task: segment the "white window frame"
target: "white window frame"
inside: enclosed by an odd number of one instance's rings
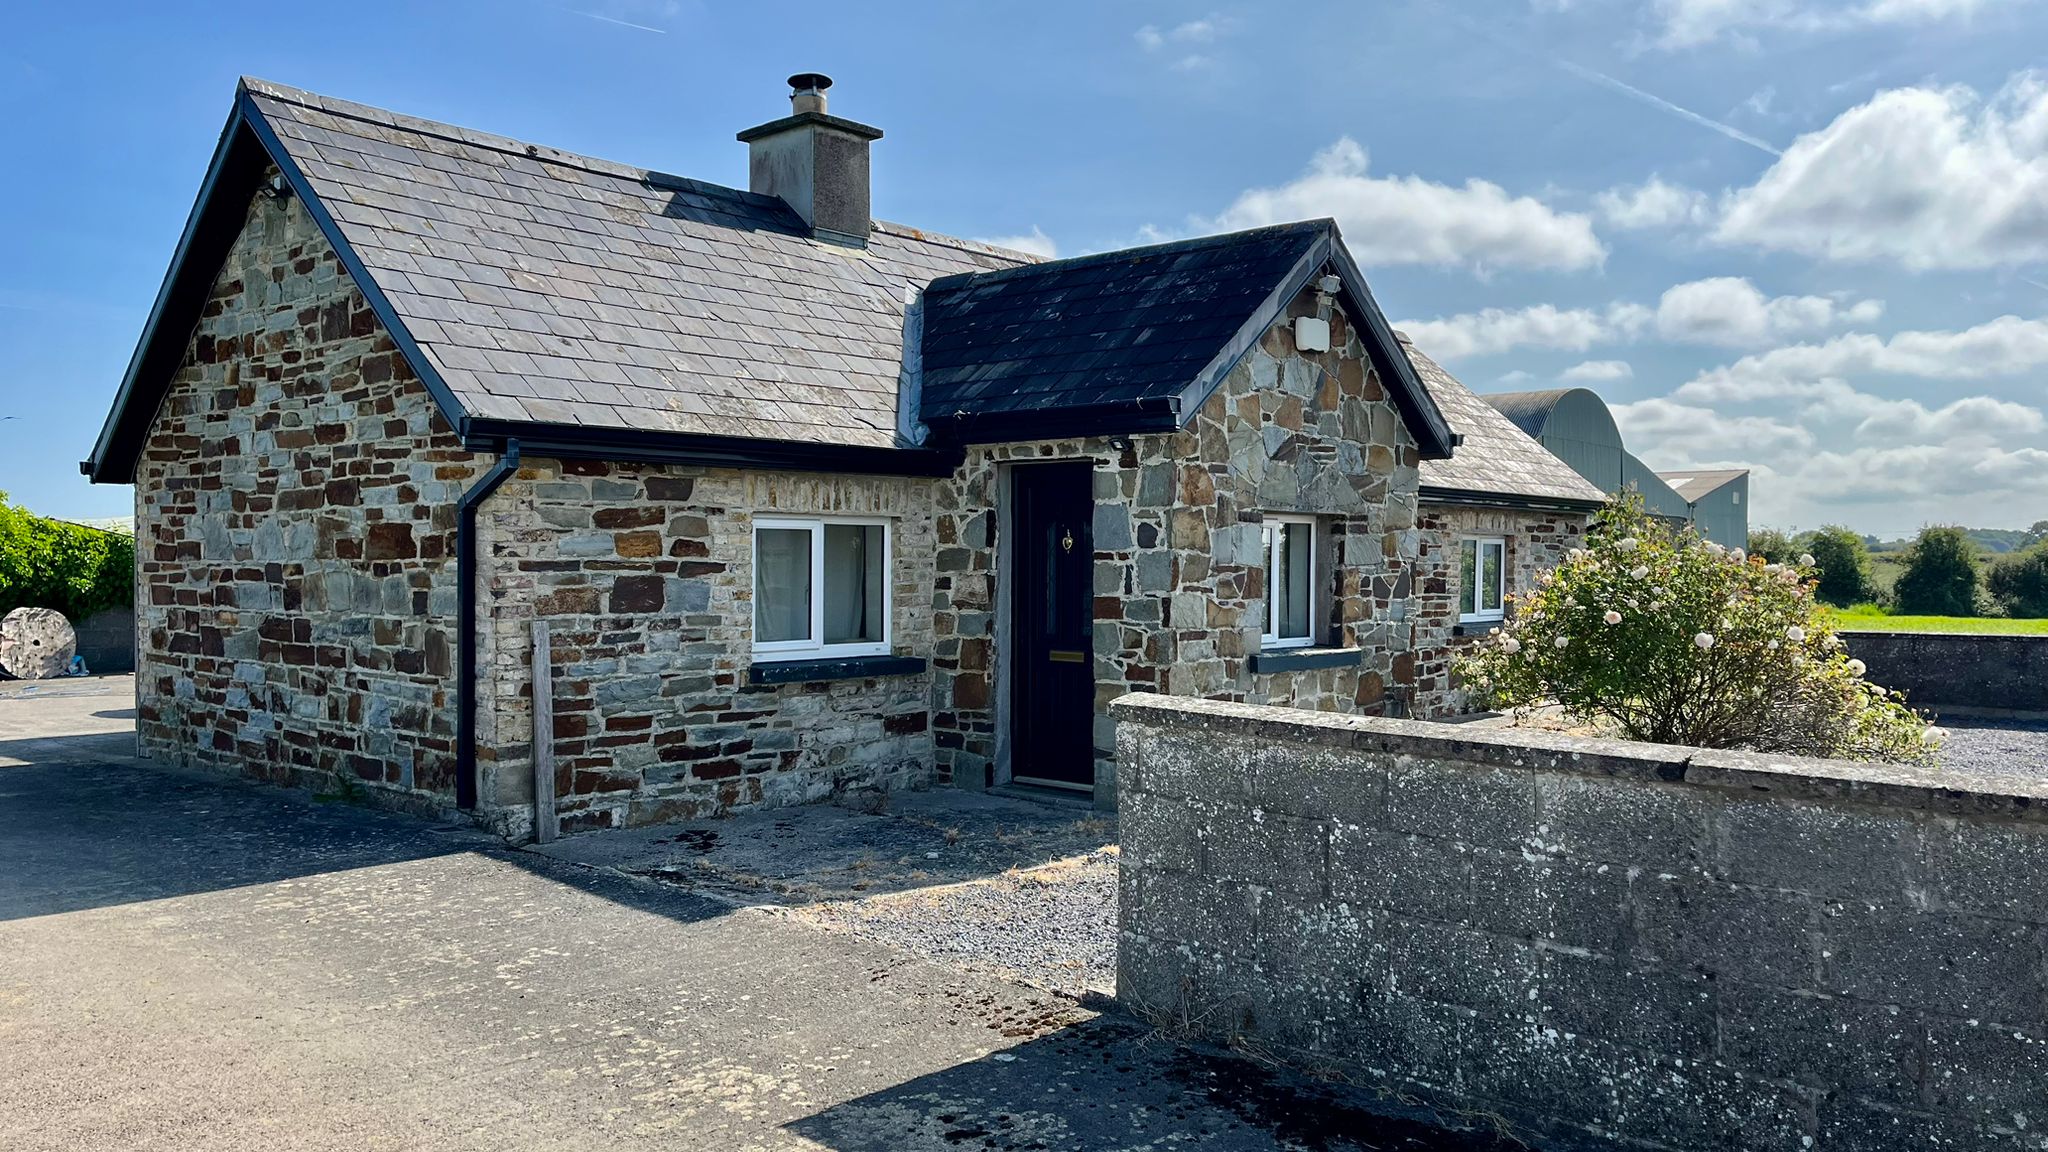
[[[780,641],[752,641],[752,655],[760,662],[817,659],[890,654],[893,629],[894,560],[892,523],[887,519],[868,517],[798,517],[772,516],[755,518],[750,540],[754,565],[759,564],[759,534],[763,529],[808,530],[811,534],[811,593],[809,637],[804,639]],[[883,545],[882,632],[880,641],[830,644],[824,643],[825,569],[824,541],[827,524],[881,528]],[[750,620],[750,631],[758,636],[759,613],[757,576],[753,580],[754,607]]]
[[[1265,596],[1266,612],[1261,641],[1262,649],[1281,649],[1313,646],[1317,640],[1317,620],[1320,600],[1318,569],[1320,562],[1317,523],[1314,517],[1294,515],[1265,514],[1261,528],[1266,560]],[[1308,532],[1309,593],[1308,634],[1296,637],[1280,635],[1279,609],[1280,597],[1279,580],[1283,533],[1280,529],[1281,525],[1299,526]]]
[[[1504,619],[1508,569],[1506,562],[1506,539],[1499,537],[1466,537],[1459,541],[1458,569],[1460,573],[1459,623],[1496,622]],[[1480,593],[1484,567],[1484,551],[1490,547],[1498,549],[1500,556],[1493,608],[1485,607]],[[1468,546],[1474,548],[1474,611],[1470,613],[1463,612],[1462,599],[1463,550]]]

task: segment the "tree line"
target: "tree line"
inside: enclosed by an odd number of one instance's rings
[[[1793,536],[1768,527],[1749,534],[1750,552],[1781,563],[1809,553],[1819,574],[1818,599],[1841,608],[1875,603],[1901,615],[2048,617],[2048,522],[2041,522],[2024,534],[2032,541],[2018,550],[1986,557],[1965,528],[1951,525],[1925,526],[1898,556],[1899,575],[1888,591],[1872,576],[1873,561],[1864,537],[1842,526],[1832,525]]]

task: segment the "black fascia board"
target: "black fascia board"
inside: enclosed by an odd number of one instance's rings
[[[955,445],[1010,443],[1043,440],[1089,438],[1179,431],[1184,423],[1169,397],[1149,397],[1089,405],[928,417],[926,422],[935,440]]]
[[[236,107],[329,242],[360,293],[458,436],[464,436],[469,414],[434,365],[409,332],[390,301],[353,248],[339,226],[255,104],[246,88],[238,88]]]
[[[267,161],[260,143],[246,130],[238,106],[225,124],[196,199],[90,457],[81,463],[80,472],[94,483],[131,483],[144,438],[201,316],[217,270],[245,222],[248,197],[254,193]],[[212,256],[203,280],[190,270],[191,261]],[[160,381],[162,386],[146,399],[139,390],[144,379]],[[183,336],[175,346],[167,342],[169,332]]]
[[[177,372],[224,260],[246,222],[249,199],[255,195],[266,167],[274,164],[323,233],[347,273],[448,422],[460,435],[468,417],[459,400],[415,340],[245,88],[238,87],[235,102],[195,204],[91,457],[81,464],[81,472],[95,483],[130,483],[149,427]]]
[[[526,456],[724,467],[758,470],[933,477],[951,476],[965,457],[958,449],[890,448],[705,435],[631,428],[615,428],[474,418],[469,419],[462,442],[470,451],[500,451],[506,441],[518,439]]]
[[[1413,367],[1350,253],[1334,221],[1329,226],[1330,261],[1334,265],[1353,313],[1364,321],[1372,338],[1363,342],[1416,439],[1423,459],[1449,459],[1459,440]]]
[[[1596,512],[1605,505],[1605,500],[1599,500],[1525,494],[1484,492],[1422,485],[1418,492],[1418,502],[1474,507],[1507,508],[1578,513]]]

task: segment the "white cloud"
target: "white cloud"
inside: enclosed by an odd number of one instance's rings
[[[1591,309],[1560,309],[1548,303],[1514,310],[1493,308],[1432,320],[1408,320],[1398,324],[1424,352],[1434,358],[1448,360],[1496,354],[1523,347],[1581,352],[1595,345],[1628,339],[1642,328],[1650,316],[1647,310],[1632,304],[1614,304],[1602,312]]]
[[[1051,260],[1059,255],[1056,241],[1034,225],[1028,233],[1003,236],[976,238],[976,242],[1025,253]]]
[[[1225,231],[1326,216],[1336,217],[1354,254],[1364,265],[1417,264],[1470,267],[1482,271],[1497,267],[1575,270],[1601,266],[1607,253],[1588,215],[1558,211],[1529,196],[1512,196],[1496,184],[1474,178],[1457,187],[1417,178],[1369,176],[1367,151],[1348,136],[1317,153],[1305,173],[1278,187],[1248,189],[1215,219],[1195,222],[1208,230]]]
[[[1847,305],[1825,296],[1766,296],[1744,277],[1714,277],[1677,285],[1663,292],[1655,315],[1658,334],[1670,341],[1738,347],[1756,347],[1850,323],[1870,323],[1882,316],[1883,302],[1866,299]]]
[[[1237,22],[1234,18],[1213,13],[1202,18],[1188,21],[1163,29],[1156,25],[1148,24],[1141,27],[1134,33],[1134,38],[1141,49],[1147,52],[1156,52],[1171,46],[1183,47],[1213,43],[1237,30]],[[1176,60],[1174,67],[1189,67],[1191,61],[1206,63],[1208,59],[1195,53]]]
[[[2048,261],[2048,76],[2022,72],[1986,102],[1965,86],[1886,90],[1797,141],[1752,185],[1727,194],[1713,236],[1721,242],[1848,261],[1893,261],[1913,270],[1986,268]]]
[[[1802,33],[1834,32],[1881,25],[1916,25],[1968,18],[1995,0],[1860,0],[1848,4],[1823,0],[1656,0],[1652,14],[1660,26],[1654,43],[1666,49],[1688,48],[1723,39],[1754,45],[1754,33],[1766,31]]]
[[[1739,466],[1752,468],[1753,522],[1785,525],[1845,522],[1865,531],[1898,534],[1929,520],[2011,521],[2048,500],[2048,420],[2039,407],[2003,395],[1953,395],[1952,384],[1938,405],[1916,397],[1875,395],[1860,378],[1887,377],[1950,382],[2020,377],[2048,365],[2048,322],[2005,316],[1961,331],[1904,331],[1887,338],[1856,332],[1820,342],[1771,349],[1701,373],[1670,395],[1613,408],[1632,450],[1657,468]]]
[[[1962,331],[1903,331],[1886,338],[1864,333],[1845,334],[1819,344],[1802,344],[1776,348],[1701,373],[1677,390],[1678,397],[1707,403],[1795,397],[1839,405],[1845,380],[1854,376],[1891,375],[1940,380],[1961,380],[2013,375],[2048,365],[2048,320],[2023,320],[2010,314]]]
[[[1659,176],[1654,175],[1642,185],[1616,187],[1599,193],[1595,198],[1596,207],[1605,221],[1613,227],[1629,230],[1664,228],[1706,222],[1709,212],[1707,196],[1697,190],[1666,182]]]
[[[1633,378],[1633,369],[1627,361],[1609,359],[1583,361],[1567,368],[1558,376],[1561,381],[1581,383],[1612,382]]]

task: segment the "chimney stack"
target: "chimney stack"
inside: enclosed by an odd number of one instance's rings
[[[818,239],[864,248],[871,228],[869,144],[883,135],[880,129],[826,114],[826,90],[833,84],[829,77],[814,72],[790,76],[792,115],[739,132],[736,137],[750,146],[749,181],[751,191],[779,197],[803,218]]]

